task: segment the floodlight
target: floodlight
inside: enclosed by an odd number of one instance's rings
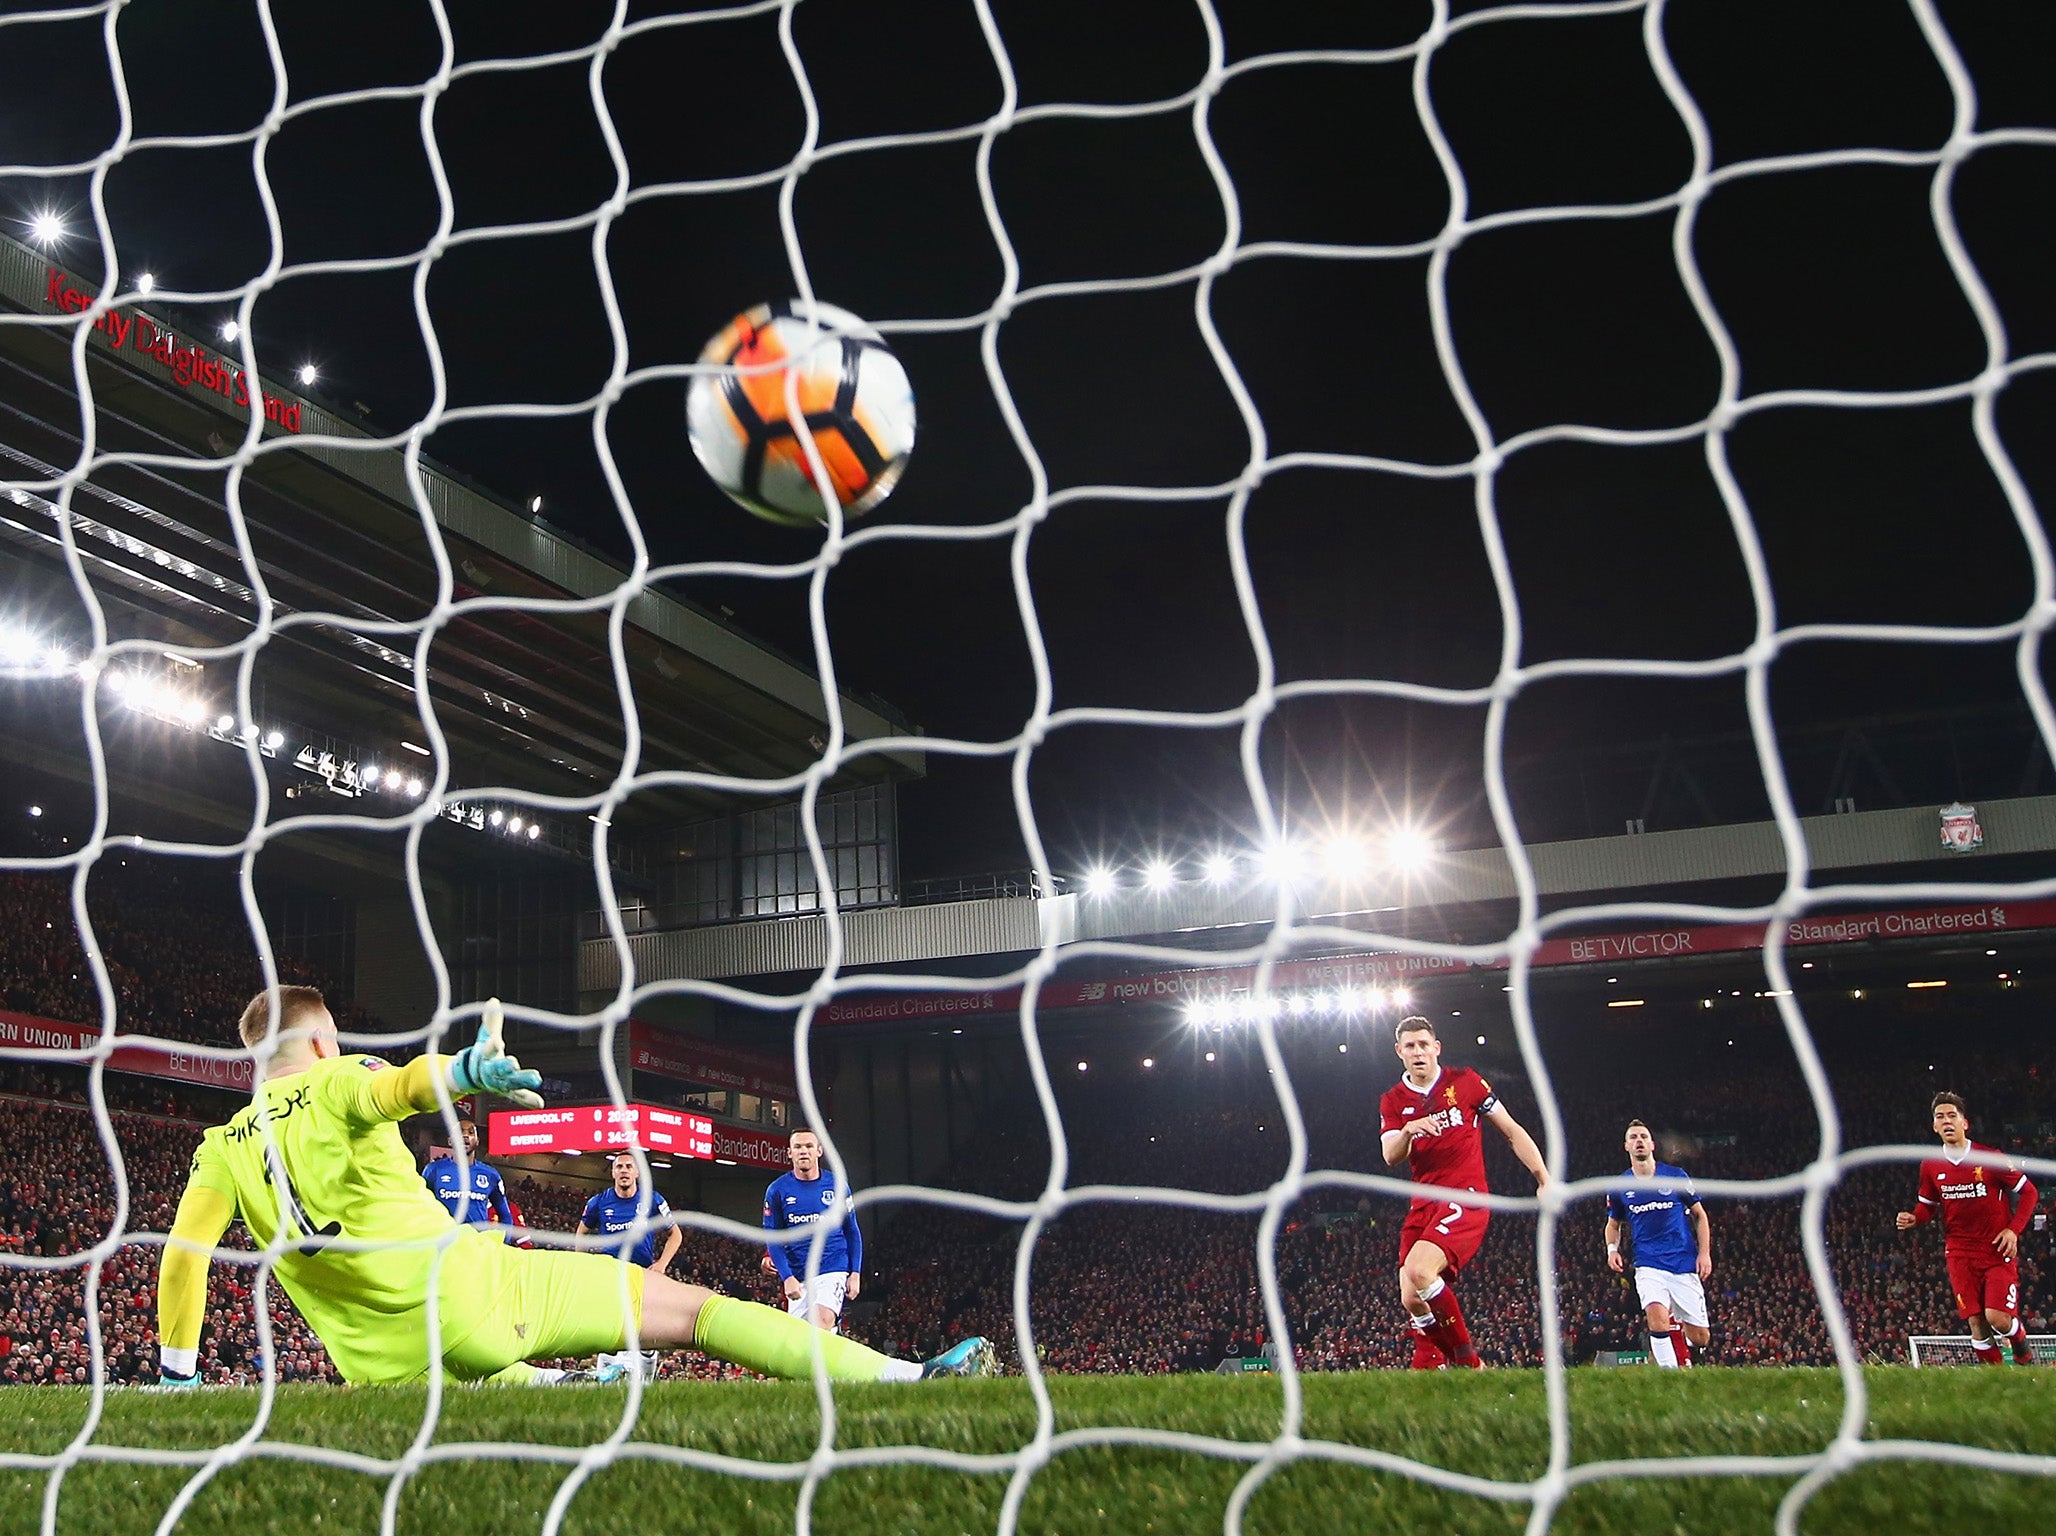
[[[1305,860],[1304,851],[1290,840],[1281,840],[1268,846],[1259,857],[1264,876],[1276,884],[1288,884],[1302,875]]]
[[[523,819],[519,815],[509,818],[507,824],[509,832],[518,834],[524,825]]]
[[[264,738],[264,745],[275,752],[284,744],[284,735],[281,731],[274,729],[266,734]]]
[[[1111,895],[1117,888],[1115,877],[1111,869],[1104,865],[1093,865],[1086,870],[1083,879],[1083,893],[1090,898],[1101,899]]]
[[[532,823],[528,826],[526,835],[531,840],[537,839],[540,835],[541,830],[539,824]]]
[[[234,718],[232,714],[224,714],[217,717],[215,724],[215,729],[220,732],[227,733],[233,728]]]
[[[1203,866],[1204,877],[1208,883],[1217,886],[1226,884],[1232,880],[1236,871],[1236,860],[1225,852],[1216,851],[1206,856]]]
[[[1175,868],[1166,860],[1158,858],[1149,861],[1145,866],[1143,874],[1143,887],[1152,894],[1161,894],[1170,889],[1175,882]]]
[[[490,813],[489,821],[492,825],[496,827],[500,826],[505,819],[505,813],[500,810],[496,809]]]
[[[234,343],[241,334],[241,328],[237,320],[231,319],[222,324],[220,335],[225,343]]]
[[[1394,988],[1390,995],[1394,1007],[1404,1009],[1412,1006],[1413,998],[1411,992],[1405,988]]]
[[[418,798],[423,792],[424,787],[423,781],[418,778],[408,778],[405,784],[406,793],[411,797]]]
[[[1393,868],[1403,874],[1419,873],[1434,857],[1436,850],[1433,840],[1417,828],[1400,827],[1387,834],[1385,850],[1387,859]]]
[[[136,280],[137,291],[141,294],[148,295],[154,291],[155,283],[154,275],[148,272],[144,272],[139,274]]]
[[[53,211],[45,210],[35,214],[29,222],[30,239],[39,246],[50,246],[64,239],[67,233],[67,227],[63,218]]]
[[[1369,873],[1371,864],[1370,851],[1363,839],[1351,834],[1339,834],[1323,840],[1320,851],[1322,868],[1329,879],[1344,882],[1361,880]]]
[[[404,776],[397,768],[387,768],[383,776],[385,787],[389,789],[398,789],[404,781]]]
[[[304,386],[311,386],[316,382],[319,376],[317,368],[312,363],[301,365],[297,372],[297,378],[299,383]]]

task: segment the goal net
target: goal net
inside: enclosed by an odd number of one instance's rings
[[[1913,1366],[1966,1366],[1978,1364],[1970,1335],[1909,1335],[1907,1339],[1908,1359]],[[2036,1364],[2056,1361],[2056,1335],[2030,1334],[2027,1339]]]
[[[1233,1463],[1230,1532],[1278,1477],[1317,1462],[1520,1511],[1539,1533],[1581,1488],[1613,1479],[1781,1477],[1785,1533],[1838,1478],[1907,1459],[2048,1479],[2046,1454],[1874,1437],[1865,1341],[1904,1335],[1943,1282],[1909,1270],[1899,1314],[1852,1317],[1844,1288],[1878,1236],[1840,1213],[1913,1186],[1926,1104],[1877,1106],[1804,999],[1798,927],[1853,906],[2045,901],[2056,884],[2015,859],[1987,878],[1848,882],[1783,728],[1832,696],[1864,715],[1980,689],[2026,719],[2029,755],[2056,747],[2042,658],[2056,586],[2029,453],[2056,358],[2036,228],[2056,140],[2030,7],[1874,6],[1835,15],[1652,0],[1308,8],[1213,0],[1108,7],[991,0],[507,7],[441,0],[305,10],[138,0],[0,15],[9,97],[0,487],[9,563],[59,573],[9,624],[0,676],[91,784],[82,817],[3,850],[33,984],[0,1042],[15,1099],[33,1102],[30,1138],[105,1160],[104,1208],[0,1247],[0,1271],[93,1406],[58,1449],[0,1436],[0,1467],[47,1476],[39,1529],[56,1536],[65,1478],[84,1463],[185,1468],[167,1526],[224,1469],[260,1456],[381,1483],[384,1523],[435,1460],[561,1468],[541,1521],[553,1533],[624,1468],[800,1484],[799,1530],[833,1474],[912,1464],[1004,1479],[1003,1531],[1060,1452],[1139,1447]],[[662,998],[788,1020],[798,1102],[840,1178],[852,1167],[817,1083],[829,1009],[894,990],[955,1002],[1017,987],[1020,1123],[1048,1140],[1048,1169],[1000,1196],[912,1181],[861,1190],[864,1210],[1006,1227],[991,1327],[1029,1391],[1019,1445],[986,1457],[935,1436],[853,1451],[821,1374],[818,1441],[781,1462],[661,1442],[637,1380],[610,1434],[567,1452],[504,1426],[481,1444],[442,1441],[452,1386],[436,1362],[416,1438],[390,1456],[290,1439],[273,1388],[318,1357],[272,1279],[282,1248],[218,1250],[215,1328],[240,1335],[252,1401],[205,1420],[213,1445],[142,1450],[105,1435],[107,1393],[155,1349],[143,1308],[177,1194],[129,1181],[164,1135],[126,1070],[175,1055],[187,1080],[247,1091],[254,1063],[196,982],[171,916],[113,920],[123,880],[222,878],[264,986],[320,974],[321,915],[268,910],[259,871],[324,837],[404,873],[409,899],[354,944],[418,952],[436,1003],[429,1019],[342,1017],[345,1047],[398,1055],[465,1044],[485,1004],[424,852],[456,834],[568,856],[605,920],[607,995],[589,1012],[510,1001],[521,1049],[629,1107],[619,1065],[632,1012]],[[1611,925],[1760,928],[1762,1032],[1790,1079],[1778,1169],[1697,1183],[1716,1208],[1790,1237],[1786,1279],[1841,1396],[1817,1445],[1796,1454],[1579,1455],[1569,1381],[1585,1300],[1567,1254],[1594,1252],[1627,1105],[1569,1092],[1535,980],[1545,945]],[[1543,1374],[1544,1450],[1527,1476],[1473,1475],[1421,1446],[1357,1442],[1307,1410],[1310,1368],[1352,1356],[1346,1309],[1302,1310],[1322,1255],[1391,1250],[1405,1171],[1317,1140],[1307,1032],[1358,1005],[1353,987],[1286,995],[1296,962],[1377,958],[1503,977],[1510,1087],[1556,1182],[1499,1181],[1493,1243],[1520,1255],[1503,1314]],[[683,400],[705,338],[753,304],[791,299],[860,314],[906,362],[923,416],[904,482],[869,518],[774,530],[718,496],[689,453]],[[1274,1386],[1276,1413],[1245,1437],[1136,1423],[1058,1428],[1037,1286],[1050,1246],[1113,1206],[1248,1268],[1226,1359]],[[1053,989],[1075,968],[1249,967],[1247,997],[1203,1021],[1259,1061],[1272,1166],[1243,1188],[1210,1187],[1204,1126],[1179,1167],[1085,1116],[1047,1037]],[[903,974],[867,969],[823,802],[919,753],[938,785],[920,813],[1028,865],[1049,917],[1003,977],[942,955]],[[614,825],[651,806],[798,806],[787,910],[826,920],[797,984],[639,972]],[[1125,858],[1132,917],[1159,895],[1145,839],[1283,849],[1357,799],[1398,808],[1414,794],[1494,871],[1467,919],[1417,926],[1398,876],[1354,900],[1281,876],[1227,924],[1094,925],[1078,875]],[[1699,817],[1774,827],[1747,869],[1666,842],[1609,887],[1666,894],[1572,904],[1530,846],[1557,839],[1523,768],[1642,717],[1666,737],[1732,726],[1750,788]],[[646,709],[632,681],[660,595],[725,647],[721,608],[789,637],[820,686],[817,731],[762,726],[748,687],[720,697],[752,769],[644,757]],[[126,719],[219,747],[217,781],[167,836],[107,768]],[[313,653],[364,676],[392,749],[350,759],[339,727],[272,725],[266,689]],[[457,556],[468,475],[539,519],[518,581]],[[285,495],[384,498],[387,537],[335,548],[274,514]],[[521,725],[534,772],[503,778],[454,704]],[[750,1224],[648,1206],[636,1229],[750,1246]],[[343,573],[381,581],[401,548],[432,576],[373,605],[335,595]],[[1895,864],[1984,838],[1973,806],[1952,806]],[[568,919],[521,911],[504,931],[570,954]],[[1086,1139],[1149,1176],[1073,1177]],[[2018,1166],[2056,1188],[2046,1133],[2024,1132]],[[182,649],[131,621],[144,608],[181,615]],[[1952,1363],[1955,1339],[1909,1336],[1913,1364]],[[871,703],[921,691],[924,733]],[[1351,1308],[1391,1309],[1388,1258]],[[169,402],[138,407],[111,348]],[[497,644],[523,667],[464,670]],[[69,349],[31,388],[25,357]]]

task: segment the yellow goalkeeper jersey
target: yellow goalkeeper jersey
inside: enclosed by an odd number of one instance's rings
[[[399,1380],[425,1369],[428,1351],[426,1305],[438,1247],[443,1246],[441,1295],[466,1295],[470,1287],[451,1283],[489,1266],[501,1243],[457,1225],[423,1181],[395,1121],[434,1103],[429,1078],[441,1058],[425,1057],[398,1069],[371,1055],[341,1055],[259,1083],[250,1106],[203,1134],[172,1235],[195,1246],[213,1246],[233,1215],[239,1214],[256,1245],[267,1248],[284,1227],[277,1277],[347,1380]],[[197,1308],[169,1305],[163,1325],[166,1344],[197,1341]],[[445,1351],[479,1323],[477,1316],[452,1316],[447,1307],[441,1320]],[[204,1305],[204,1259],[196,1301]],[[359,1242],[397,1245],[364,1250]]]

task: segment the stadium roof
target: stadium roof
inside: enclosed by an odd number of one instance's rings
[[[112,635],[195,649],[232,643],[253,631],[259,607],[223,501],[230,478],[222,463],[242,445],[253,398],[264,418],[262,444],[238,486],[257,569],[280,615],[332,613],[335,623],[288,627],[268,640],[256,677],[271,715],[299,711],[340,756],[389,760],[421,733],[414,695],[414,634],[389,626],[421,619],[437,592],[436,554],[409,491],[403,450],[305,389],[245,377],[239,346],[196,340],[194,318],[155,301],[120,303],[93,320],[84,356],[96,414],[82,422],[69,347],[100,282],[66,258],[1,238],[0,379],[0,478],[18,483],[0,498],[0,537],[12,552],[14,601],[78,642],[85,620],[63,567],[53,491],[28,489],[74,466],[89,428],[96,456],[153,456],[100,464],[72,498],[74,534],[85,568],[110,610]],[[446,624],[429,657],[430,691],[452,751],[451,793],[483,783],[565,795],[592,794],[615,776],[626,740],[606,649],[606,610],[493,612]],[[687,601],[652,588],[628,605],[623,645],[640,720],[642,770],[686,770],[761,779],[794,775],[816,760],[828,713],[816,673]],[[617,589],[625,568],[426,458],[419,485],[448,555],[454,598],[585,599]],[[845,695],[841,705],[850,739],[915,733],[882,701]],[[674,821],[722,803],[713,793],[679,790],[637,797],[630,820]],[[922,753],[901,752],[858,759],[853,778],[919,775]],[[216,663],[210,699],[233,701],[232,668]]]

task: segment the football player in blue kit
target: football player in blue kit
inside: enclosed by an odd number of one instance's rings
[[[1661,1367],[1689,1366],[1693,1350],[1704,1350],[1711,1341],[1703,1281],[1711,1274],[1710,1222],[1687,1173],[1679,1167],[1656,1162],[1654,1136],[1644,1121],[1632,1120],[1626,1130],[1625,1143],[1635,1187],[1609,1194],[1605,1235],[1609,1268],[1619,1274],[1627,1267],[1620,1248],[1624,1225],[1632,1237],[1632,1264],[1638,1296],[1644,1306],[1654,1362]]]
[[[805,1279],[809,1245],[798,1241],[770,1244],[770,1256],[781,1283],[788,1311],[831,1333],[836,1330],[844,1303],[860,1294],[863,1244],[854,1202],[842,1189],[833,1169],[822,1165],[820,1140],[812,1130],[795,1130],[788,1140],[792,1169],[767,1187],[762,1220],[767,1231],[777,1233],[831,1224],[823,1243],[817,1276],[810,1287]]]
[[[511,1234],[516,1224],[500,1172],[477,1158],[478,1130],[472,1120],[459,1120],[465,1166],[460,1168],[457,1158],[449,1154],[429,1162],[422,1171],[425,1184],[442,1202],[454,1220],[473,1226],[486,1227],[496,1215],[504,1234]]]

